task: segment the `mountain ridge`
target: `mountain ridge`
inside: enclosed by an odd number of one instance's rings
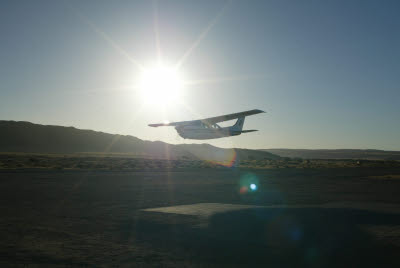
[[[277,149],[262,149],[260,150],[276,154],[282,157],[298,158],[311,159],[354,159],[377,160],[400,160],[400,151],[390,151],[375,149],[294,149],[281,148]]]
[[[170,159],[207,160],[213,161],[230,162],[236,160],[252,160],[279,159],[283,157],[309,159],[355,159],[378,160],[400,160],[400,151],[388,151],[376,149],[299,149],[277,148],[255,150],[242,148],[220,148],[206,143],[200,144],[169,144],[162,141],[146,141],[130,135],[113,134],[87,129],[81,129],[71,126],[45,125],[24,121],[0,120],[0,152],[43,153],[63,154],[86,153],[124,155],[129,155],[133,157],[147,158]]]
[[[14,121],[0,120],[0,152],[50,153],[57,154],[90,153],[116,153],[129,154],[137,157],[167,159],[195,159],[215,161],[228,162],[239,159],[279,159],[279,156],[266,152],[254,150],[230,148],[230,149],[219,148],[209,144],[182,144],[176,145],[170,144],[160,141],[146,141],[130,135],[111,134],[92,130],[80,129],[73,127],[37,124],[25,121]]]

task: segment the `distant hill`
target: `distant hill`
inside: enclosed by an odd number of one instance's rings
[[[198,159],[216,160],[221,161],[221,160],[230,161],[234,161],[235,159],[244,160],[262,160],[266,159],[271,160],[280,159],[281,157],[271,153],[263,151],[246,149],[239,149],[235,148],[227,149],[218,148],[208,144],[179,144],[181,145],[174,145],[188,152]]]
[[[282,157],[299,158],[310,159],[355,159],[378,160],[400,160],[400,151],[393,151],[375,150],[341,149],[321,149],[317,150],[301,149],[265,149],[261,151],[265,151],[278,155]]]
[[[167,159],[196,159],[216,161],[232,161],[236,159],[248,160],[249,159],[279,159],[280,157],[271,153],[262,151],[242,149],[224,149],[205,144],[189,144],[173,145],[158,141],[155,142],[142,140],[132,136],[111,134],[89,130],[78,129],[71,127],[56,126],[35,124],[28,122],[4,121],[0,120],[0,152],[50,153],[56,154],[91,153],[104,153],[130,155],[130,156],[137,157]]]

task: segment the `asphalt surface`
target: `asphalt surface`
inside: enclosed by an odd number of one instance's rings
[[[217,170],[121,172],[21,170],[0,172],[0,236],[0,266],[79,266],[104,267],[108,266],[171,267],[247,267],[257,266],[280,267],[400,267],[398,256],[400,245],[400,169],[349,168],[345,169],[305,169],[243,170],[233,169]]]

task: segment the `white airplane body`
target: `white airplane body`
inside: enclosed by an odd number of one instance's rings
[[[245,133],[257,131],[258,130],[242,130],[244,122],[246,116],[254,115],[265,112],[261,110],[257,109],[253,110],[237,113],[203,119],[190,121],[174,122],[169,123],[153,124],[148,125],[152,127],[167,126],[174,126],[176,130],[181,137],[185,139],[194,139],[198,140],[213,139],[232,136],[236,136]],[[232,120],[237,118],[237,122],[233,126],[225,127],[221,127],[216,123]]]

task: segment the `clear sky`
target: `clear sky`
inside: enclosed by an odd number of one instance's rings
[[[149,128],[148,123],[196,119],[257,108],[268,112],[246,118],[245,129],[257,129],[261,131],[230,138],[206,141],[211,144],[223,147],[266,148],[370,148],[400,151],[400,1],[332,1],[166,1],[2,1],[0,11],[0,119],[30,121],[35,123],[59,125],[132,135],[142,139],[163,141],[171,143],[195,143],[181,139],[173,128]],[[138,84],[144,68],[150,69],[160,60],[165,67],[179,64],[179,75],[184,82],[179,101],[167,101],[163,104],[147,103],[139,92]]]

